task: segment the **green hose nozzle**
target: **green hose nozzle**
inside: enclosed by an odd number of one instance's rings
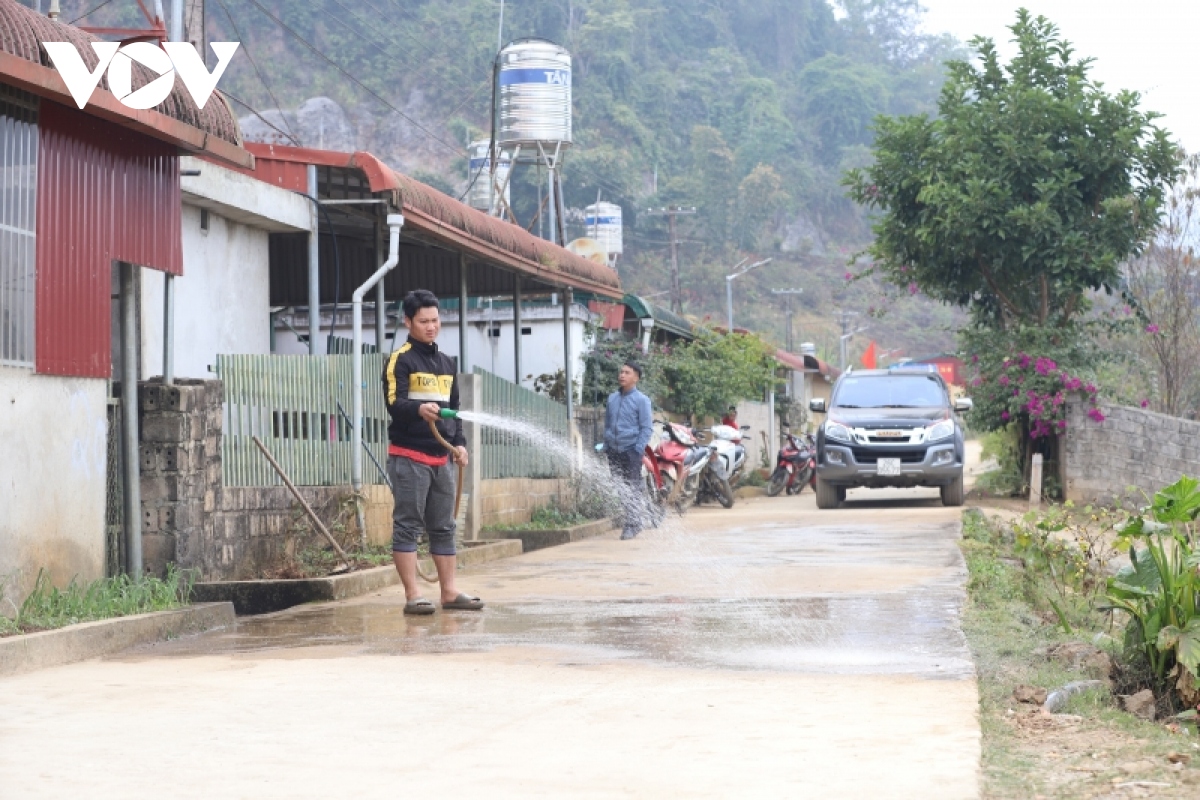
[[[453,419],[458,417],[458,413],[456,410],[449,408],[442,408],[439,412],[439,416],[443,419]]]

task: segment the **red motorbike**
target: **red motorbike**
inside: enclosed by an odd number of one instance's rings
[[[771,476],[767,489],[768,496],[774,497],[786,489],[786,495],[799,494],[806,483],[815,489],[816,469],[815,459],[816,449],[815,442],[810,434],[803,434],[798,437],[789,433],[784,433],[784,443],[777,455],[777,465]]]
[[[653,441],[647,446],[643,458],[647,493],[654,500],[657,507],[664,510],[669,505],[682,514],[694,500],[699,489],[702,474],[711,456],[711,449],[699,444],[691,430],[685,425],[667,422],[656,422],[656,432],[661,431],[656,445]]]

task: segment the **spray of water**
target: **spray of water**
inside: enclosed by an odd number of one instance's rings
[[[461,411],[458,416],[466,422],[500,430],[523,443],[534,447],[553,462],[559,474],[572,476],[576,505],[598,516],[619,517],[624,508],[636,508],[641,516],[643,530],[640,536],[661,549],[655,560],[668,575],[663,575],[667,582],[702,587],[720,602],[741,603],[748,613],[739,616],[759,637],[786,645],[806,643],[826,637],[820,626],[791,624],[779,612],[780,601],[766,598],[761,586],[742,568],[714,548],[712,537],[699,532],[673,510],[665,512],[652,508],[649,497],[643,491],[630,498],[630,484],[613,476],[606,459],[588,451],[582,451],[571,441],[528,420],[483,412]],[[736,526],[736,505],[729,521]]]

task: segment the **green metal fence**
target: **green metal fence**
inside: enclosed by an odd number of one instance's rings
[[[544,442],[539,444],[502,427],[481,426],[482,450],[480,464],[483,479],[566,477],[570,472],[570,462],[561,452],[556,458]],[[563,441],[568,440],[568,427],[565,406],[547,397],[524,388],[477,367],[472,371],[481,377],[481,410],[487,413],[520,420],[550,432]]]
[[[224,484],[228,486],[273,486],[283,484],[250,439],[257,434],[296,485],[350,485],[353,448],[349,418],[351,411],[352,359],[350,355],[311,356],[305,355],[218,355],[217,372],[225,386],[224,427],[222,454]],[[364,397],[363,439],[381,464],[386,464],[388,416],[380,385],[384,354],[363,355]],[[386,482],[364,451],[363,474],[365,484]]]

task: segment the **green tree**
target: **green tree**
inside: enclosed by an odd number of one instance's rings
[[[743,334],[723,335],[709,333],[673,349],[661,365],[662,374],[669,389],[671,405],[675,411],[695,417],[718,416],[731,405],[742,399],[760,398],[774,378],[773,348],[756,336]]]
[[[850,171],[846,181],[855,200],[880,212],[873,227],[875,239],[869,250],[876,268],[897,284],[910,285],[941,301],[969,308],[979,322],[1002,328],[1013,325],[1067,325],[1087,309],[1089,292],[1118,290],[1121,262],[1140,250],[1156,226],[1165,188],[1177,172],[1181,156],[1165,131],[1152,124],[1157,115],[1139,110],[1139,95],[1133,92],[1109,93],[1088,78],[1089,59],[1078,60],[1050,22],[1021,10],[1013,30],[1019,52],[1010,64],[1002,67],[993,41],[982,36],[971,41],[979,62],[952,61],[935,120],[922,115],[878,119],[873,166]]]

